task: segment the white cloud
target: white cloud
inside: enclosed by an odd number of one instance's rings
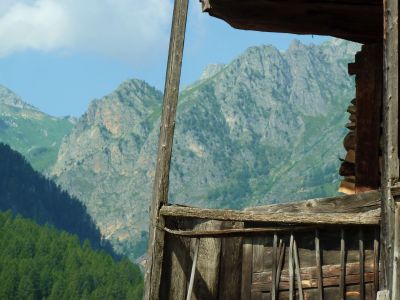
[[[148,59],[159,54],[160,50],[164,51],[168,41],[172,8],[171,1],[165,0],[11,0],[0,0],[0,57],[4,57],[13,53],[26,50],[53,51],[72,51],[92,53],[109,56],[134,63],[138,63],[143,60],[143,54]]]

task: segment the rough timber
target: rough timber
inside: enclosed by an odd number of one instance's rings
[[[386,299],[397,300],[400,296],[400,275],[398,262],[400,245],[400,198],[398,150],[399,131],[398,126],[398,75],[398,0],[201,0],[203,10],[239,29],[291,33],[329,35],[363,43],[362,51],[357,54],[354,63],[349,65],[349,75],[355,75],[357,91],[347,110],[349,114],[348,133],[344,140],[344,148],[348,151],[339,172],[344,177],[340,189],[350,195],[285,204],[263,206],[240,211],[219,210],[167,205],[170,163],[187,12],[188,0],[175,0],[175,5],[156,173],[152,202],[148,268],[146,274],[145,299]]]

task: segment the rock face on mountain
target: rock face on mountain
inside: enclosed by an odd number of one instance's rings
[[[252,47],[229,64],[210,67],[202,78],[181,93],[177,119],[172,162],[170,201],[206,207],[219,207],[242,208],[246,206],[321,196],[337,192],[339,159],[342,154],[341,142],[345,133],[346,107],[354,95],[354,81],[347,74],[347,64],[358,49],[357,45],[337,40],[332,40],[318,46],[307,46],[295,41],[286,52],[281,52],[271,46]],[[162,94],[138,79],[124,82],[113,94],[91,104],[87,113],[80,119],[71,132],[63,141],[52,175],[66,189],[85,203],[104,234],[114,243],[119,251],[132,256],[143,254],[148,223],[148,213],[156,155]]]
[[[12,91],[0,85],[0,142],[8,144],[15,150],[23,154],[36,170],[44,172],[55,163],[55,162],[62,138],[67,134],[74,124],[74,119],[70,118],[56,118],[43,113],[34,107],[26,103]]]

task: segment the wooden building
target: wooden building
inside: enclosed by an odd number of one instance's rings
[[[349,74],[356,77],[356,99],[349,99],[349,123],[345,126],[350,130],[343,143],[347,153],[339,172],[344,177],[339,189],[348,195],[330,198],[309,200],[293,203],[249,208],[243,211],[220,210],[168,205],[169,174],[188,6],[188,0],[175,0],[175,4],[166,81],[151,212],[149,258],[145,278],[145,299],[380,299],[400,300],[399,255],[399,237],[400,197],[398,151],[398,89],[399,85],[398,50],[398,0],[201,0],[203,9],[212,16],[222,19],[237,29],[304,34],[328,35],[362,43],[362,48],[349,66]]]

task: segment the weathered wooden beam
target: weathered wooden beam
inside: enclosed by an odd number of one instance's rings
[[[150,215],[149,245],[148,254],[148,259],[145,276],[145,280],[144,299],[159,299],[160,285],[162,270],[164,243],[164,231],[158,228],[165,226],[163,218],[159,216],[159,210],[162,205],[168,202],[169,175],[176,115],[183,53],[186,26],[188,7],[188,0],[175,0],[168,61],[164,94],[163,110],[162,112],[158,150],[153,192]]]
[[[394,255],[395,223],[395,205],[393,197],[391,193],[391,187],[397,183],[399,175],[398,148],[398,116],[399,111],[398,104],[399,73],[398,58],[398,0],[383,0],[384,6],[383,12],[384,20],[384,27],[383,74],[383,117],[382,148],[383,160],[381,182],[382,195],[381,226],[381,259],[382,273],[380,285],[380,289],[389,291],[390,297],[393,297],[393,289],[398,288],[393,285],[394,270],[393,267]]]
[[[393,262],[393,278],[392,299],[398,299],[400,295],[400,273],[399,271],[400,265],[399,261],[400,257],[400,203],[397,202],[395,205],[395,209],[394,234],[394,239]]]
[[[206,209],[189,207],[171,206],[163,206],[160,210],[160,214],[165,217],[195,218],[204,219],[230,221],[255,222],[260,222],[274,224],[312,224],[351,225],[375,225],[379,224],[380,218],[379,219],[380,212],[377,210],[365,213],[301,213],[259,213],[238,211],[217,209]]]
[[[252,211],[262,213],[275,213],[279,212],[296,213],[294,212],[303,213],[329,213],[333,212],[338,213],[356,213],[363,212],[379,208],[380,204],[381,195],[380,191],[371,191],[352,195],[344,195],[332,197],[306,200],[289,203],[260,206],[246,208],[245,211]],[[400,187],[397,192],[400,194]]]
[[[171,229],[164,226],[164,231],[170,234],[185,237],[191,238],[200,237],[227,237],[231,236],[264,235],[270,233],[274,233],[297,232],[314,230],[316,226],[287,226],[285,227],[280,227],[248,228],[229,228],[210,230],[181,230]]]

